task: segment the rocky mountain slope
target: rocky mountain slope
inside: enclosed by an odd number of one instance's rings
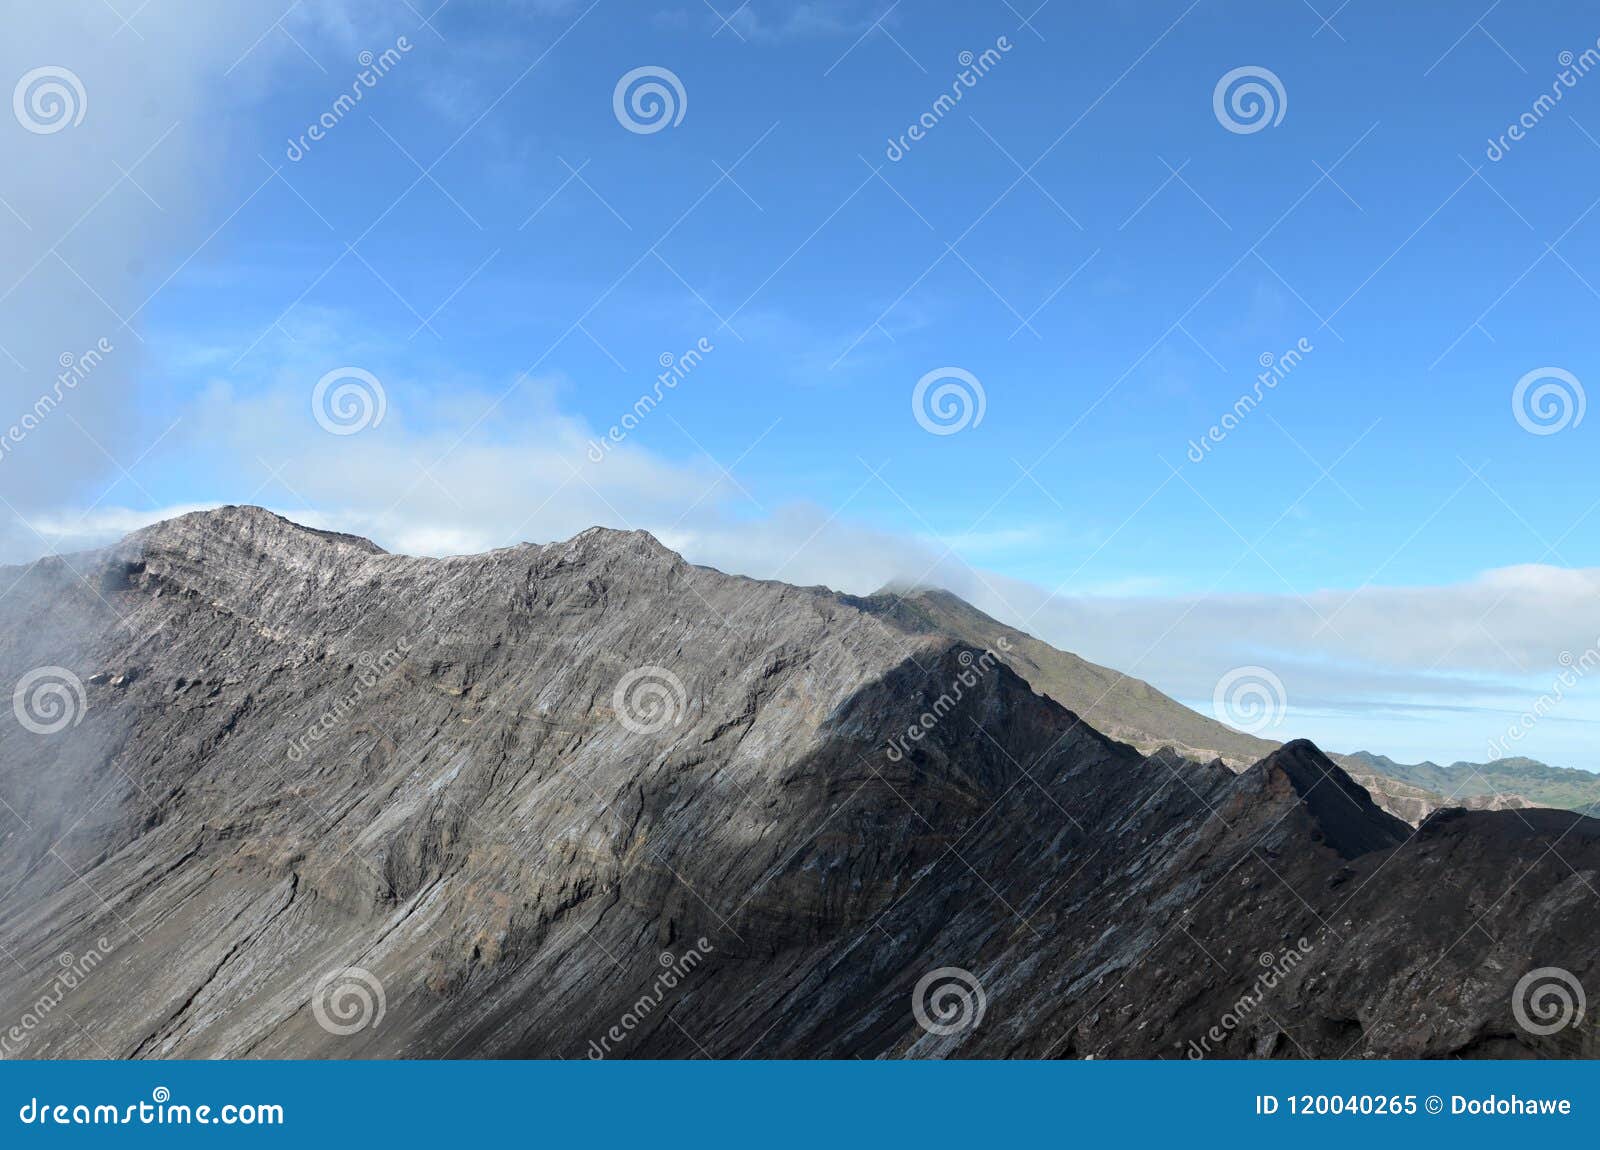
[[[1190,709],[1148,683],[1057,648],[993,618],[945,590],[920,589],[889,590],[855,601],[864,608],[891,618],[898,624],[916,632],[951,635],[980,648],[997,649],[1003,642],[1008,663],[1033,686],[1104,733],[1149,754],[1165,746],[1196,762],[1220,761],[1239,771],[1274,751],[1280,744],[1235,729]],[[1435,810],[1452,805],[1476,809],[1506,809],[1545,805],[1579,809],[1576,803],[1529,801],[1510,787],[1496,789],[1481,772],[1452,768],[1453,778],[1445,779],[1437,767],[1432,775],[1365,752],[1333,758],[1386,810],[1415,826]],[[1600,798],[1600,777],[1584,776],[1596,788],[1594,797]],[[1495,778],[1513,781],[1502,773]]]
[[[977,644],[832,592],[738,578],[687,564],[644,534],[593,530],[565,542],[441,560],[392,556],[361,540],[307,530],[255,508],[227,508],[158,524],[109,549],[2,573],[0,672],[16,689],[13,721],[0,724],[0,949],[12,973],[0,986],[6,1057],[893,1057],[1596,1056],[1593,1028],[1528,1029],[1519,981],[1553,966],[1596,992],[1600,822],[1556,811],[1442,812],[1415,829],[1392,817],[1309,743],[1290,742],[1240,773],[1112,741]]]
[[[1279,744],[1234,729],[1185,706],[1145,682],[1054,647],[1015,628],[1006,626],[949,592],[935,589],[885,591],[859,601],[863,607],[891,618],[911,631],[951,635],[979,648],[996,648],[1005,641],[1009,663],[1033,686],[1104,733],[1148,753],[1167,745],[1189,758],[1203,763],[1217,758],[1240,770],[1272,752]]]

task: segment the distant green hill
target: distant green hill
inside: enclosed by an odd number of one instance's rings
[[[1363,751],[1339,758],[1364,766],[1374,772],[1459,801],[1464,797],[1492,793],[1518,795],[1538,805],[1577,810],[1590,814],[1600,813],[1600,775],[1577,769],[1554,767],[1526,757],[1510,757],[1487,763],[1458,762],[1445,767],[1428,761],[1416,764],[1401,764],[1385,756]]]

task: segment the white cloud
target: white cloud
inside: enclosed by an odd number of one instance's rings
[[[230,116],[259,90],[278,59],[299,49],[275,25],[286,18],[304,42],[309,25],[321,31],[348,25],[347,9],[358,0],[324,0],[286,15],[283,0],[239,0],[207,7],[202,18],[183,4],[112,5],[100,0],[52,0],[48,3],[8,5],[0,50],[0,92],[10,95],[21,78],[43,68],[53,72],[23,90],[40,100],[36,112],[19,117],[8,102],[0,114],[0,199],[0,251],[0,430],[18,426],[27,434],[9,446],[0,465],[0,498],[24,512],[72,496],[90,500],[117,469],[110,458],[130,460],[143,448],[138,387],[147,364],[144,329],[161,291],[253,187],[223,187],[219,173],[238,169],[227,153],[237,137]],[[65,365],[107,345],[90,373],[68,385],[56,382]],[[25,120],[54,130],[30,131]],[[0,533],[14,538],[15,524]]]
[[[747,39],[768,42],[783,42],[801,39],[815,39],[858,35],[870,25],[872,17],[864,13],[859,4],[841,3],[785,3],[781,5],[764,4],[752,0],[728,14],[729,24]]]
[[[1127,595],[1051,595],[1034,586],[994,577],[968,586],[973,602],[1063,648],[1144,679],[1203,711],[1220,676],[1241,665],[1268,666],[1283,680],[1288,694],[1289,716],[1269,736],[1309,735],[1335,750],[1378,749],[1398,756],[1485,759],[1489,745],[1567,670],[1600,647],[1600,571],[1526,565],[1492,570],[1450,585],[1317,591],[1309,594]],[[1600,683],[1584,675],[1517,751],[1563,765],[1600,767],[1593,745],[1593,723],[1600,722]]]

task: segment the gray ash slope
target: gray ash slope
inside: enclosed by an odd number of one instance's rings
[[[256,508],[227,508],[157,524],[106,550],[8,571],[0,612],[0,670],[9,684],[42,665],[66,667],[87,684],[82,722],[49,736],[0,723],[0,942],[10,974],[0,987],[0,1018],[33,1017],[20,1053],[30,1057],[581,1057],[630,1011],[635,1021],[610,1056],[1175,1057],[1258,985],[1262,957],[1309,950],[1212,1053],[1217,1056],[1595,1056],[1589,1029],[1531,1036],[1512,1020],[1511,988],[1529,968],[1560,965],[1595,990],[1600,822],[1558,811],[1440,811],[1415,830],[1391,816],[1309,743],[1290,743],[1240,774],[1113,742],[957,638],[915,630],[833,593],[729,576],[687,564],[644,534],[592,530],[566,542],[442,560],[389,555],[363,540],[307,530]],[[978,1026],[941,1036],[916,1023],[912,988],[938,967],[968,969],[983,986],[987,1008]],[[312,998],[323,975],[348,966],[368,970],[384,988],[382,1020],[349,1035],[319,1025]],[[615,713],[616,684],[643,664],[668,668],[684,687],[678,723],[636,734]],[[47,1012],[35,1008],[65,954],[89,955],[103,938],[105,958]],[[664,991],[661,955],[683,956],[705,938],[704,960]],[[898,760],[883,748],[930,711],[943,717]]]

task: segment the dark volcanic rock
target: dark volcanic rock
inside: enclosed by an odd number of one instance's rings
[[[1600,994],[1595,948],[1600,823],[1557,811],[1440,812],[1415,831],[1389,816],[1309,743],[1290,743],[1242,774],[1110,741],[969,642],[829,592],[737,578],[687,564],[645,534],[590,530],[567,542],[438,560],[389,555],[361,539],[307,530],[255,508],[228,508],[155,525],[112,548],[4,573],[0,671],[12,686],[40,667],[71,673],[83,692],[59,730],[0,723],[0,943],[14,973],[0,988],[0,1020],[26,1019],[7,1056],[1184,1056],[1304,1056],[1595,1055],[1591,1028],[1535,1035],[1514,1021],[1511,990],[1530,968],[1560,967]],[[943,967],[970,980],[964,999],[914,991]]]
[[[1243,786],[1269,791],[1286,785],[1300,800],[1305,813],[1315,827],[1313,840],[1332,849],[1346,860],[1375,851],[1396,849],[1410,837],[1410,825],[1380,809],[1369,794],[1306,740],[1294,740],[1282,746],[1249,770]]]

